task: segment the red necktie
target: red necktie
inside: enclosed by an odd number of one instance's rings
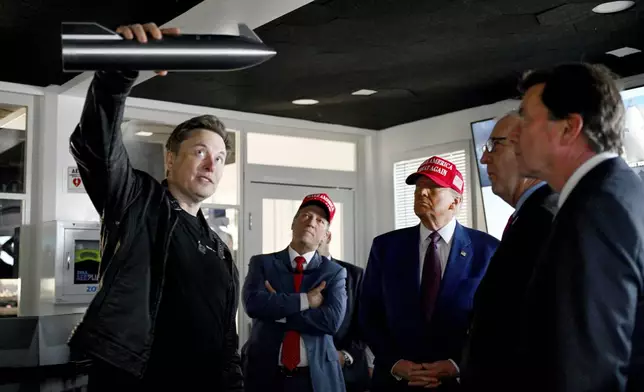
[[[509,215],[511,216],[509,217],[506,225],[504,229],[502,237],[503,235],[504,237],[507,231],[508,231],[511,226],[514,219],[514,217],[513,215]]]
[[[287,369],[291,370],[295,369],[300,362],[300,334],[296,331],[287,331],[284,338],[283,342],[281,358],[282,363]],[[306,261],[303,256],[299,256],[294,259],[297,264],[296,268],[296,272],[294,275],[294,283],[295,291],[299,292],[303,277],[303,268]]]
[[[430,243],[425,254],[421,282],[421,304],[427,321],[430,322],[438,296],[441,282],[441,267],[437,244],[440,239],[440,234],[436,231],[430,234]]]

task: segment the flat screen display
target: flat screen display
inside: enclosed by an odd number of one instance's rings
[[[100,262],[99,240],[74,240],[74,284],[94,284],[98,283],[98,279]]]
[[[502,199],[493,193],[486,165],[482,164],[481,161],[484,146],[490,135],[496,123],[496,119],[486,119],[471,124],[472,134],[474,145],[483,202],[485,221],[487,232],[500,240],[509,217],[513,213],[514,209]]]

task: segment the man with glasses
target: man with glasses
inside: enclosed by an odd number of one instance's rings
[[[510,132],[521,124],[517,113],[508,113],[498,121],[485,145],[481,163],[486,165],[493,192],[516,209],[509,219],[500,244],[476,293],[472,322],[461,369],[461,382],[464,389],[475,391],[481,390],[512,391],[521,389],[512,379],[513,374],[512,367],[516,357],[517,327],[520,319],[521,303],[534,267],[539,250],[547,237],[556,210],[557,196],[544,181],[520,176],[514,145],[507,140]]]

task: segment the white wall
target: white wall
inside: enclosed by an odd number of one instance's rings
[[[38,98],[43,101],[38,114],[45,120],[40,123],[43,128],[39,133],[43,140],[43,148],[36,159],[43,171],[43,208],[44,220],[64,220],[97,221],[99,217],[85,193],[71,193],[67,191],[67,169],[77,166],[69,151],[69,136],[79,121],[85,98],[69,95],[59,95],[53,92],[49,92]],[[249,132],[276,133],[286,133],[304,135],[318,134],[322,131],[359,135],[371,134],[370,132],[353,128],[243,113],[140,99],[132,98],[127,100],[126,117],[162,122],[175,125],[195,115],[208,113],[219,116],[228,127]]]
[[[471,154],[471,165],[470,184],[465,184],[473,193],[472,205],[474,209],[473,215],[475,227],[480,227],[477,223],[483,223],[483,207],[473,149],[470,124],[476,121],[495,117],[518,107],[518,101],[506,100],[493,104],[464,110],[418,121],[393,127],[379,132],[375,148],[377,152],[375,161],[377,173],[375,186],[377,190],[377,210],[380,214],[374,214],[374,225],[378,234],[395,229],[393,167],[394,163],[401,160],[412,159],[449,151],[465,145],[469,146]]]

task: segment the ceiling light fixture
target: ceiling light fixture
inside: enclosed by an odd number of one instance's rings
[[[148,137],[153,135],[153,133],[152,132],[144,131],[140,131],[135,133],[135,135],[139,136]]]
[[[600,4],[593,8],[592,11],[596,13],[603,14],[608,14],[620,12],[626,10],[630,8],[634,5],[634,1],[611,1],[613,2],[608,2]]]
[[[624,57],[633,54],[641,52],[641,50],[635,48],[627,47],[623,47],[618,49],[607,52],[605,53],[618,57]]]
[[[377,93],[377,91],[368,89],[359,89],[361,90],[354,91],[352,94],[352,95],[359,96],[368,96]]]
[[[299,99],[292,101],[293,104],[300,105],[311,105],[318,104],[319,102],[319,101],[312,99]]]

